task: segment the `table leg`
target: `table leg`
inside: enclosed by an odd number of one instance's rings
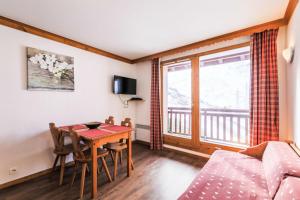
[[[97,147],[95,143],[93,142],[91,146],[91,150],[92,166],[92,195],[91,195],[93,200],[94,199],[97,197],[97,171],[98,167],[97,156]]]
[[[132,151],[132,147],[131,136],[131,132],[128,133],[127,146],[128,147],[127,150],[128,155],[127,158],[127,176],[130,177],[132,168],[131,167]]]

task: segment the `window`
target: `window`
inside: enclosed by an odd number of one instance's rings
[[[223,143],[233,145],[248,145],[249,137],[249,126],[250,74],[250,62],[249,47],[241,48],[200,57],[199,72],[200,76],[199,80],[200,96],[200,122],[201,132],[200,136],[202,140],[207,141]]]
[[[182,62],[165,66],[166,74],[166,92],[167,90],[166,100],[168,113],[167,122],[167,134],[173,134],[179,137],[191,138],[191,101],[192,97],[191,88],[191,64],[190,60],[185,62]]]
[[[229,146],[238,148],[248,146],[249,140],[249,112],[250,90],[250,51],[249,42],[224,51],[215,50],[213,54],[201,53],[182,60],[174,60],[168,63],[166,62],[162,64],[163,118],[164,142],[168,144],[191,149],[201,149],[202,152],[212,152],[216,146],[223,147]]]

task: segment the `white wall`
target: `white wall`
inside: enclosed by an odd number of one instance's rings
[[[52,165],[54,157],[52,153],[53,146],[50,134],[48,130],[48,123],[53,121],[59,124],[71,124],[94,120],[102,120],[109,115],[114,115],[117,122],[128,115],[137,124],[150,126],[150,101],[151,79],[151,61],[144,62],[133,65],[127,64],[52,41],[2,26],[0,26],[0,58],[1,62],[0,71],[0,120],[1,124],[0,139],[0,159],[5,162],[0,163],[0,184],[47,169]],[[35,91],[26,91],[26,50],[28,46],[75,57],[75,92]],[[300,145],[299,125],[295,122],[300,118],[299,105],[300,83],[296,80],[300,78],[299,54],[296,55],[293,65],[287,67],[288,71],[286,72],[285,64],[280,53],[285,46],[285,28],[280,28],[278,40],[278,55],[280,90],[280,125],[281,139],[290,138],[294,135]],[[117,96],[111,93],[111,78],[112,74],[117,74],[130,77],[137,78],[137,94],[146,100],[142,102],[130,103],[129,108],[125,109]],[[299,23],[299,7],[288,28],[288,43],[300,45],[296,39],[299,34],[296,24]],[[198,49],[197,52],[209,50],[238,42],[244,42],[247,38],[235,40]],[[150,140],[148,129],[137,129],[137,139],[146,141]],[[8,170],[13,167],[17,167],[16,175],[8,175]],[[287,90],[285,85],[286,79],[288,83]],[[288,115],[286,108],[288,103]],[[286,102],[286,96],[289,97]]]
[[[145,126],[150,126],[150,116],[151,84],[151,64],[150,60],[145,62],[138,63],[136,64],[137,82],[137,94],[142,97],[145,101],[143,102],[139,102],[136,106],[136,124],[147,125]],[[136,128],[136,139],[148,142],[150,142],[150,133],[149,129],[140,128]]]
[[[286,26],[279,28],[279,30],[277,40],[277,51],[278,71],[279,91],[279,136],[282,141],[291,139],[291,135],[287,132],[287,107],[286,86],[286,63],[282,55],[282,51],[285,49],[286,43]]]
[[[136,78],[136,69],[134,65],[127,64],[52,41],[19,31],[2,26],[0,26],[0,59],[1,63],[0,70],[0,121],[1,125],[0,138],[0,184],[50,168],[54,160],[52,139],[48,130],[48,123],[53,122],[62,125],[99,120],[104,120],[108,115],[112,115],[116,117],[116,121],[120,124],[121,118],[129,116],[135,121],[136,107],[134,103],[130,104],[128,109],[124,109],[118,97],[111,92],[111,79],[113,74],[116,74]],[[75,92],[40,91],[26,91],[26,47],[32,47],[74,57],[75,75]],[[18,172],[14,175],[9,176],[9,169],[16,166]]]
[[[280,134],[280,139],[283,140],[287,139],[291,139],[292,135],[287,133],[287,113],[286,90],[286,64],[282,56],[281,51],[285,48],[286,44],[286,27],[281,27],[279,30],[277,42],[278,58],[279,89],[280,103],[279,107],[280,113],[280,120],[279,124]],[[136,64],[137,65],[138,89],[138,93],[142,95],[145,98],[146,102],[137,106],[137,124],[150,125],[150,102],[151,80],[151,61]],[[161,58],[163,60],[167,60],[192,54],[207,51],[237,44],[246,42],[251,39],[248,37],[242,37],[227,41],[226,41],[203,47],[189,51]],[[149,138],[150,131],[143,129],[137,129],[137,139],[150,142]]]
[[[294,46],[295,48],[295,53],[294,60],[292,64],[288,64],[287,69],[287,95],[288,115],[287,119],[288,123],[288,130],[289,134],[293,136],[293,139],[297,144],[300,148],[300,25],[299,27],[300,21],[300,5],[298,4],[290,22],[287,29],[287,47]]]

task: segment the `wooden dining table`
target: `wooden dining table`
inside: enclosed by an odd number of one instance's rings
[[[97,198],[97,192],[98,188],[97,181],[97,171],[98,167],[97,156],[97,148],[101,147],[107,143],[113,142],[117,142],[121,139],[126,139],[127,145],[127,154],[128,152],[127,161],[127,176],[130,177],[132,168],[131,169],[132,149],[131,134],[132,130],[131,128],[122,126],[105,124],[101,124],[99,128],[95,129],[89,129],[83,124],[78,124],[76,125],[62,126],[58,128],[63,132],[67,134],[69,133],[71,127],[73,131],[76,131],[83,141],[84,141],[89,145],[91,150],[92,166],[92,186],[91,195],[92,199]]]

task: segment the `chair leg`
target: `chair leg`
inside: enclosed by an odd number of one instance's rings
[[[131,159],[131,165],[133,171],[134,169],[133,161]]]
[[[85,175],[87,167],[87,163],[83,163],[82,166],[82,173],[81,177],[80,192],[80,199],[84,198],[83,197],[84,186],[85,180]]]
[[[99,174],[100,174],[102,170],[103,166],[102,164],[99,169],[99,165],[98,164]]]
[[[56,157],[52,168],[52,172],[54,172],[59,158],[59,155],[56,155]]]
[[[100,174],[100,169],[98,165],[97,170],[97,174]]]
[[[86,167],[87,172],[90,174],[90,170],[88,164]]]
[[[74,183],[77,171],[78,166],[78,162],[75,161],[74,169],[71,181],[71,188],[73,184]]]
[[[64,172],[65,165],[66,155],[63,155],[62,157],[61,155],[60,164],[61,165],[60,168],[61,166],[60,173],[59,185],[62,185],[63,182]]]
[[[102,170],[102,165],[99,165],[99,163],[97,159],[98,165],[97,170],[97,174],[100,174]]]
[[[122,149],[120,152],[120,165],[122,165]]]
[[[117,167],[118,163],[118,160],[119,152],[116,151],[115,155],[114,164],[114,181],[116,179],[118,166]]]
[[[114,162],[114,156],[112,151],[110,151],[110,154],[112,162]]]
[[[107,177],[110,182],[112,182],[112,179],[108,168],[107,165],[105,158],[106,157],[101,157],[102,165],[105,171]]]

